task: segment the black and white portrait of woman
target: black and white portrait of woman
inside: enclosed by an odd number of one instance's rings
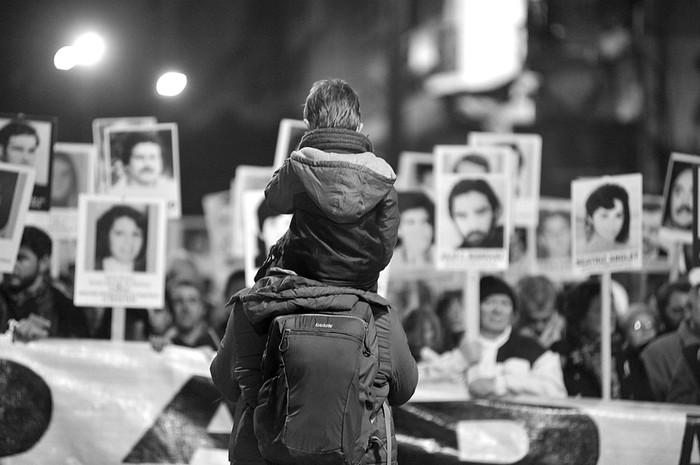
[[[146,253],[148,234],[148,222],[146,214],[128,205],[114,205],[99,217],[96,224],[95,251],[95,269],[108,272],[112,271],[141,272],[146,271]]]
[[[606,183],[596,188],[588,197],[585,204],[586,213],[585,220],[585,243],[583,251],[590,252],[610,251],[626,247],[629,239],[630,225],[630,217],[629,194],[623,186],[613,183]]]

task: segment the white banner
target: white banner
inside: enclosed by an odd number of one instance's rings
[[[166,347],[163,352],[157,353],[146,343],[111,343],[104,341],[51,339],[26,344],[20,343],[12,344],[3,337],[0,341],[0,463],[4,465],[44,464],[48,463],[78,465],[134,463],[203,464],[228,464],[226,447],[232,424],[232,417],[212,383],[208,368],[213,353],[173,346]]]
[[[233,418],[211,381],[208,368],[213,352],[169,346],[158,354],[146,343],[56,339],[12,344],[5,336],[0,337],[0,465],[51,464],[227,464],[227,444]],[[464,388],[455,382],[422,383],[412,402],[394,411],[401,464],[484,463],[539,463],[686,465],[699,463],[700,407],[635,402],[582,399],[519,399],[511,401],[465,401]]]

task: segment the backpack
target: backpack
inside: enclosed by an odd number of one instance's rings
[[[372,386],[379,367],[379,354],[377,334],[372,308],[367,302],[358,301],[350,311],[302,313],[289,314],[275,317],[270,324],[267,343],[262,362],[262,386],[258,395],[258,404],[254,412],[254,430],[262,456],[268,461],[280,464],[335,464],[352,465],[361,464],[370,444],[370,434],[377,429],[373,425],[377,412]]]

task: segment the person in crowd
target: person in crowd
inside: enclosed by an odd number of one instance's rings
[[[79,184],[79,180],[77,171],[73,161],[68,153],[60,151],[55,151],[52,163],[51,207],[77,208],[78,204]]]
[[[245,280],[245,269],[235,269],[230,272],[224,286],[222,294],[224,304],[228,302],[232,296],[246,287]],[[231,306],[225,305],[221,305],[213,308],[210,314],[210,327],[214,328],[216,333],[220,339],[224,336]]]
[[[158,133],[147,131],[135,131],[127,134],[123,141],[122,164],[124,171],[113,184],[110,190],[110,194],[121,195],[137,195],[141,194],[152,195],[156,194],[171,199],[176,199],[178,186],[172,176],[166,173],[163,155],[163,144]]]
[[[32,166],[35,166],[36,158],[36,151],[39,145],[40,140],[36,129],[30,124],[22,120],[12,120],[0,129],[0,159],[8,163]]]
[[[693,268],[688,274],[688,282],[690,286],[689,299],[689,312],[687,317],[683,320],[675,331],[662,335],[650,343],[641,353],[641,359],[647,374],[654,401],[665,402],[670,390],[670,383],[679,363],[684,363],[683,349],[700,343],[700,268]]]
[[[453,168],[453,173],[487,173],[491,171],[489,161],[484,156],[477,152],[472,152],[464,155],[459,159]]]
[[[398,202],[400,214],[400,224],[398,230],[399,241],[394,251],[391,263],[393,269],[400,270],[416,267],[429,266],[434,265],[434,250],[433,246],[434,232],[434,204],[427,194],[421,191],[403,191],[398,193]]]
[[[399,213],[394,185],[396,177],[388,163],[373,154],[371,140],[359,132],[362,127],[357,93],[343,80],[315,81],[304,104],[304,118],[310,130],[303,136],[299,146],[276,172],[265,190],[266,200],[275,211],[294,214],[288,233],[273,247],[253,286],[234,295],[229,304],[233,306],[222,345],[211,365],[212,379],[224,398],[237,404],[229,450],[229,460],[234,463],[264,463],[253,432],[253,410],[262,382],[261,361],[267,340],[267,333],[258,334],[255,329],[264,321],[298,307],[310,309],[326,308],[329,296],[341,309],[350,308],[360,301],[373,306],[379,346],[379,367],[373,386],[376,431],[372,435],[383,444],[395,444],[395,432],[381,405],[386,400],[392,407],[409,401],[417,385],[418,372],[397,313],[375,292],[380,271],[389,265],[398,236]],[[386,448],[375,450],[371,448],[366,455],[368,464],[386,462]],[[390,446],[391,457],[395,457],[396,447]]]
[[[600,282],[592,278],[577,284],[566,292],[563,312],[566,320],[566,327],[563,339],[552,346],[553,350],[560,354],[563,360],[564,379],[569,396],[602,397],[602,384],[603,380],[601,352],[602,328],[602,303]],[[615,367],[623,339],[618,328],[614,300],[611,295],[610,335],[612,351],[611,372],[611,398],[619,398],[620,386]]]
[[[552,398],[565,397],[566,393],[559,357],[555,353],[540,346],[536,340],[522,336],[513,331],[512,324],[517,315],[518,301],[515,293],[511,286],[498,277],[487,275],[480,279],[480,333],[478,342],[480,347],[480,360],[468,368],[468,391],[473,398],[489,398],[516,395],[543,396]]]
[[[445,350],[452,350],[458,347],[462,341],[466,330],[466,326],[463,303],[463,291],[460,289],[445,291],[439,298],[435,307],[435,312],[440,320],[444,332],[443,345]]]
[[[417,362],[421,361],[424,357],[424,352],[429,351],[436,355],[443,351],[443,342],[444,336],[441,322],[437,315],[430,309],[416,309],[407,316],[403,323],[404,330],[406,334],[409,348],[414,358]]]
[[[72,300],[52,284],[49,274],[52,248],[52,240],[45,231],[33,226],[26,226],[24,229],[13,273],[5,273],[0,288],[0,332],[4,332],[11,326],[14,340],[29,341],[50,337],[87,337],[87,324],[84,314],[73,305]]]
[[[195,282],[182,280],[171,284],[168,288],[169,292],[168,307],[172,309],[172,325],[161,334],[151,338],[151,343],[156,350],[161,350],[163,346],[169,343],[176,345],[194,348],[207,347],[215,351],[220,348],[220,339],[213,329],[209,326],[207,305],[201,287]],[[162,328],[164,325],[157,325]]]
[[[645,304],[633,304],[633,308],[628,313],[622,324],[624,340],[620,356],[617,361],[617,370],[620,383],[620,398],[629,400],[646,401],[653,400],[646,373],[639,354],[650,342],[656,338],[658,331],[658,324],[654,312]]]
[[[630,222],[629,196],[626,189],[618,184],[607,183],[598,187],[590,194],[585,203],[586,216],[585,221],[585,245],[582,251],[589,253],[614,250],[625,246],[629,238]]]
[[[537,257],[541,259],[554,260],[571,260],[571,231],[570,216],[564,211],[540,211],[538,225],[536,230],[537,242]]]
[[[674,281],[664,283],[660,286],[655,295],[657,308],[660,319],[659,335],[676,331],[684,319],[688,316],[690,309],[690,297],[691,287],[686,278],[681,278]]]
[[[403,322],[411,312],[421,308],[433,308],[435,304],[435,297],[434,292],[429,283],[422,279],[406,279],[398,281],[391,282],[388,289],[389,301],[392,302],[392,306],[398,313],[400,320]]]
[[[497,224],[502,211],[500,200],[489,183],[483,179],[464,179],[459,181],[452,187],[448,199],[448,209],[455,226],[461,237],[462,241],[458,248],[500,248],[505,247],[503,231],[503,227]]]
[[[273,175],[265,190],[266,202],[275,212],[293,214],[289,230],[280,241],[278,251],[271,255],[272,261],[303,276],[330,284],[376,291],[379,274],[389,263],[398,239],[399,217],[398,197],[394,186],[396,176],[389,163],[374,154],[371,140],[360,132],[362,128],[359,97],[346,81],[336,79],[318,81],[313,84],[304,106],[303,115],[309,129],[303,136],[299,146]]]
[[[146,216],[141,212],[130,206],[118,204],[111,207],[98,218],[96,225],[96,252],[95,269],[108,272],[115,271],[129,272],[136,271],[141,272],[146,271],[146,250],[148,229]]]
[[[559,293],[559,289],[550,279],[543,275],[523,276],[515,285],[520,308],[519,318],[515,326],[515,331],[520,335],[532,338],[538,341],[542,347],[549,349],[556,343],[562,339],[565,329],[566,321],[557,308]]]
[[[691,230],[692,228],[694,201],[693,200],[693,177],[691,165],[684,163],[674,163],[671,174],[671,179],[667,202],[664,214],[664,226],[672,229],[687,230]]]
[[[163,307],[151,308],[147,309],[148,313],[149,331],[149,338],[166,336],[173,326],[173,318],[172,307],[166,298],[166,303]]]

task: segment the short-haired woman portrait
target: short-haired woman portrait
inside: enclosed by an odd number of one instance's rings
[[[95,269],[99,271],[146,272],[146,247],[148,235],[147,215],[128,205],[114,205],[99,217],[96,224],[96,252]]]
[[[587,199],[585,205],[585,221],[584,225],[585,239],[584,252],[591,253],[614,250],[626,246],[629,238],[630,226],[630,218],[629,195],[626,189],[618,184],[606,183],[594,189]]]

